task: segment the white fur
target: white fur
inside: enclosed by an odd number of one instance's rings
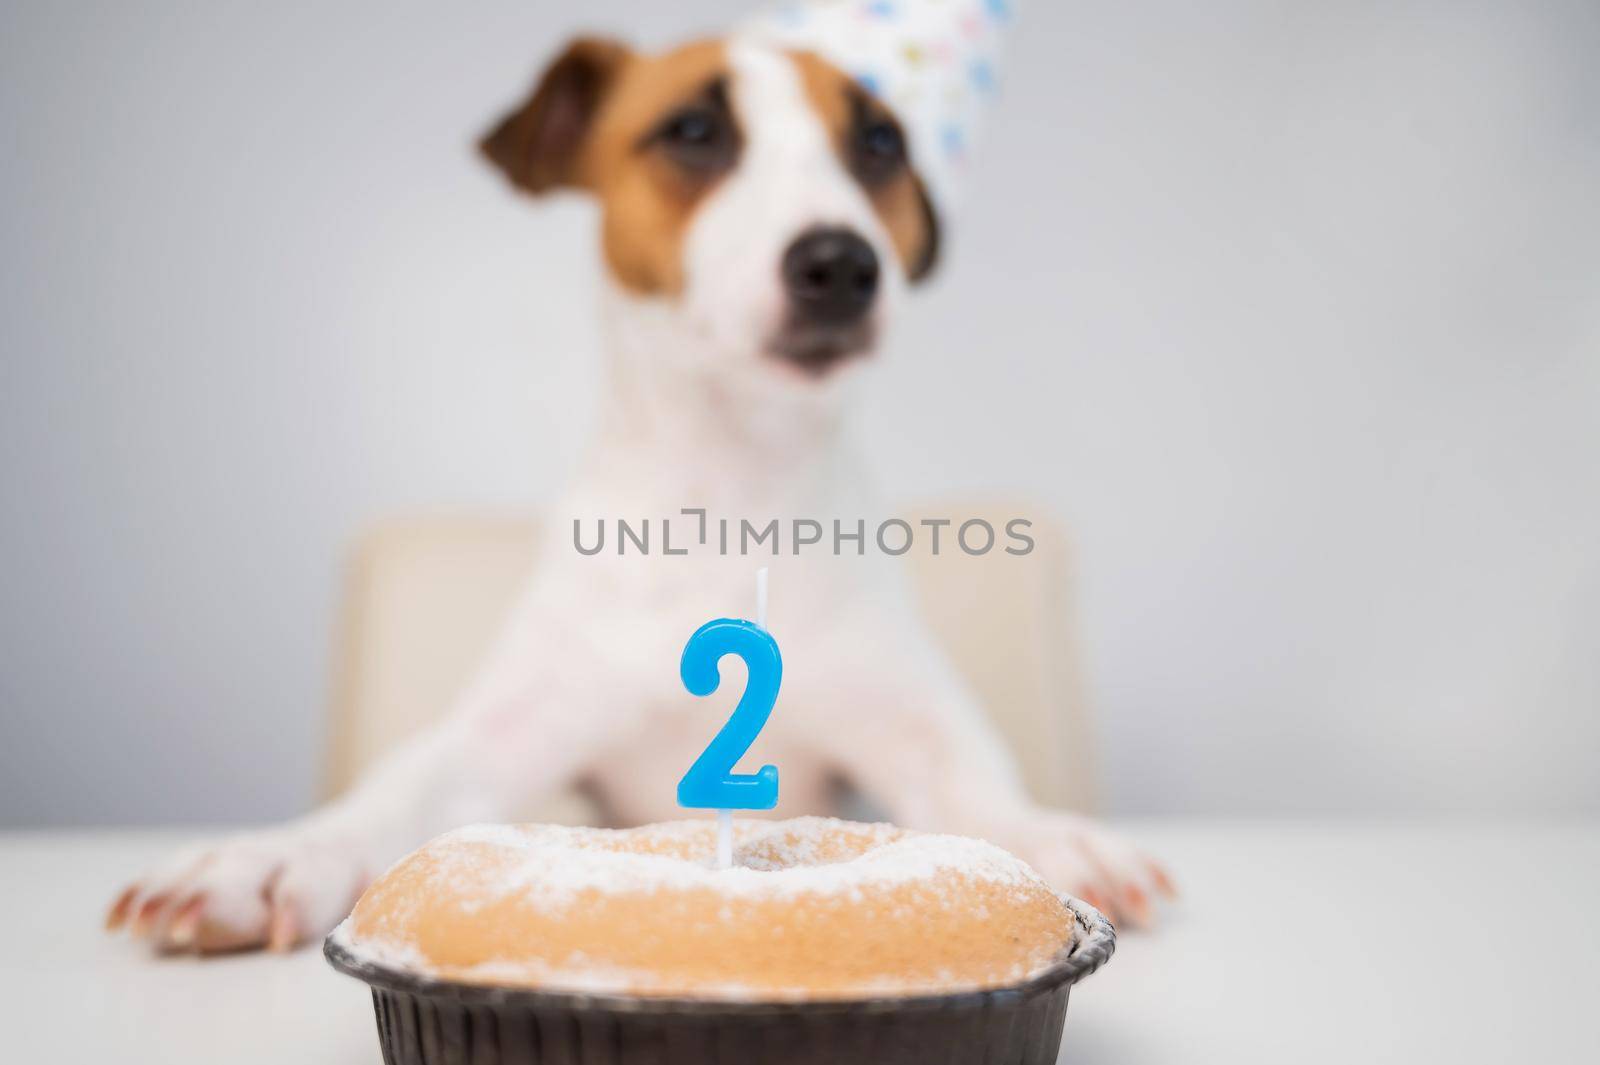
[[[687,292],[672,302],[608,291],[605,310],[612,379],[600,435],[573,488],[552,511],[542,565],[476,678],[443,722],[384,759],[348,794],[300,822],[193,852],[141,882],[135,901],[161,900],[157,921],[202,892],[206,917],[246,942],[273,936],[273,911],[287,914],[293,939],[320,935],[337,923],[367,879],[424,839],[468,821],[506,820],[567,786],[589,784],[620,823],[677,818],[675,783],[725,717],[741,682],[739,667],[725,668],[724,698],[696,699],[679,689],[676,664],[686,637],[709,617],[750,613],[757,565],[772,566],[771,628],[787,663],[779,704],[747,761],[781,767],[781,817],[827,810],[837,779],[855,783],[903,825],[982,836],[1023,855],[1060,888],[1113,903],[1131,887],[1146,889],[1156,873],[1129,848],[1075,817],[1032,807],[1004,745],[919,623],[899,570],[890,563],[817,552],[745,559],[696,544],[682,507],[705,507],[712,518],[876,519],[884,515],[849,452],[843,422],[850,367],[819,381],[797,374],[763,352],[783,310],[776,263],[795,234],[820,223],[852,226],[874,244],[885,267],[886,293],[875,313],[886,324],[905,282],[891,244],[866,198],[839,163],[787,57],[760,46],[731,47],[733,101],[747,139],[739,166],[700,208],[685,242]],[[687,557],[602,554],[586,558],[572,548],[572,520],[676,516],[673,545],[692,549]]]
[[[787,58],[767,47],[736,43],[728,50],[735,109],[743,116],[744,148],[737,170],[700,209],[684,249],[687,287],[683,309],[691,326],[700,330],[717,356],[747,369],[767,370],[749,360],[752,337],[765,338],[776,330],[785,307],[776,264],[797,234],[812,226],[829,225],[854,229],[872,244],[882,264],[899,264],[888,235],[861,188],[839,164],[825,130],[809,104],[798,72]],[[893,311],[904,283],[903,271],[893,267],[884,271],[887,283],[875,311],[880,321]]]

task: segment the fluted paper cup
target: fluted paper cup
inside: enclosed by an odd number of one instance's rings
[[[1075,899],[1066,899],[1081,933],[1057,961],[1034,977],[1012,986],[942,995],[806,1001],[738,1001],[594,994],[437,980],[361,960],[330,937],[323,950],[333,967],[370,984],[385,1065],[704,1065],[718,1061],[752,1065],[968,1065],[1053,1065],[1057,1061],[1071,987],[1103,965],[1114,951],[1115,931],[1101,913]]]

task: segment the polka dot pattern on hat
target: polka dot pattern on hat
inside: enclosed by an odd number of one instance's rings
[[[1001,34],[1012,18],[1012,0],[813,0],[785,4],[746,23],[741,32],[756,39],[818,53],[886,102],[904,125],[914,161],[942,216],[948,216],[957,203],[976,128],[986,105],[999,89]]]

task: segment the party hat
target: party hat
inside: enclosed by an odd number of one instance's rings
[[[942,217],[947,218],[957,204],[978,119],[997,87],[1002,31],[1011,20],[1012,0],[812,0],[784,5],[751,20],[743,29],[758,39],[815,52],[857,80],[891,107],[906,131],[913,161]]]

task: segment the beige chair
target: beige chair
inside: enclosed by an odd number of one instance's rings
[[[439,716],[463,685],[535,562],[536,522],[528,517],[477,517],[395,520],[380,525],[361,540],[350,564],[338,658],[327,781],[329,795],[344,789],[377,755]],[[1086,810],[1093,806],[1092,735],[1082,692],[1070,606],[1073,577],[1068,543],[1060,525],[1034,518],[1035,551],[1024,557],[1006,555],[998,546],[986,556],[968,556],[945,545],[937,559],[921,543],[907,555],[921,607],[935,636],[979,696],[1018,756],[1030,791],[1039,801]],[[903,516],[915,526],[919,516],[987,517],[997,530],[1026,508],[955,504],[919,508]],[[538,814],[544,818],[574,822],[585,820],[587,809],[566,801]],[[664,688],[677,684],[676,676],[663,676]]]

